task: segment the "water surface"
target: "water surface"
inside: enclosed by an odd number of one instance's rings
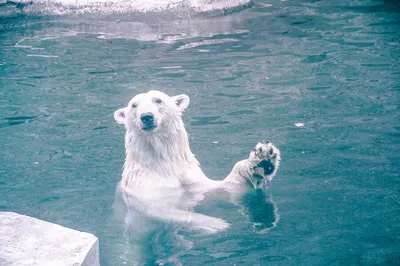
[[[51,13],[52,8],[40,9],[33,5],[0,4],[0,149],[0,210],[18,212],[94,234],[100,238],[101,265],[130,265],[135,258],[119,256],[127,244],[122,238],[120,227],[111,217],[116,183],[120,180],[124,158],[123,129],[113,121],[113,111],[125,105],[135,94],[152,89],[161,90],[171,95],[184,93],[190,96],[191,104],[184,116],[192,147],[208,177],[223,179],[237,160],[244,159],[259,140],[271,139],[282,151],[281,167],[273,182],[271,197],[258,193],[248,194],[245,210],[211,193],[197,208],[198,212],[222,218],[233,224],[230,230],[214,235],[186,234],[179,246],[167,237],[172,234],[168,230],[147,242],[155,256],[149,265],[163,258],[171,258],[186,265],[400,265],[399,107],[400,73],[400,7],[395,2],[366,0],[338,1],[291,1],[261,0],[241,9],[201,14],[185,9],[156,13],[100,11],[84,12],[62,8],[63,12]],[[263,228],[258,228],[250,217],[257,218]]]

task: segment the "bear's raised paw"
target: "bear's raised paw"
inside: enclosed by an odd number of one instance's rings
[[[253,163],[254,176],[255,178],[266,179],[267,181],[271,181],[277,170],[279,166],[280,158],[280,153],[279,149],[274,146],[270,141],[263,141],[256,144],[255,150],[250,153],[249,160]]]

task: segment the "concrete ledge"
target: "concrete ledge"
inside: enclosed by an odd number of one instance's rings
[[[98,239],[92,234],[86,233],[63,227],[59,225],[47,222],[27,216],[11,212],[0,212],[0,265],[15,266],[40,266],[99,266],[99,246]]]

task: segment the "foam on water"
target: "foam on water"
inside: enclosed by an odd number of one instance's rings
[[[34,11],[42,11],[57,14],[80,13],[118,13],[141,12],[157,12],[169,10],[188,9],[198,12],[209,12],[233,9],[251,4],[252,0],[32,0],[6,1],[0,0],[0,4],[9,3],[26,4],[30,6],[27,9]]]

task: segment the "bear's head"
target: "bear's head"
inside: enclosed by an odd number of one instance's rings
[[[130,100],[127,106],[114,112],[114,117],[117,123],[125,125],[126,130],[132,132],[140,132],[148,134],[152,134],[157,132],[163,128],[165,129],[176,126],[183,126],[181,117],[183,112],[188,106],[190,101],[187,95],[183,94],[171,97],[164,93],[156,90],[151,90],[151,91],[137,95]],[[167,130],[163,130],[164,133]]]

